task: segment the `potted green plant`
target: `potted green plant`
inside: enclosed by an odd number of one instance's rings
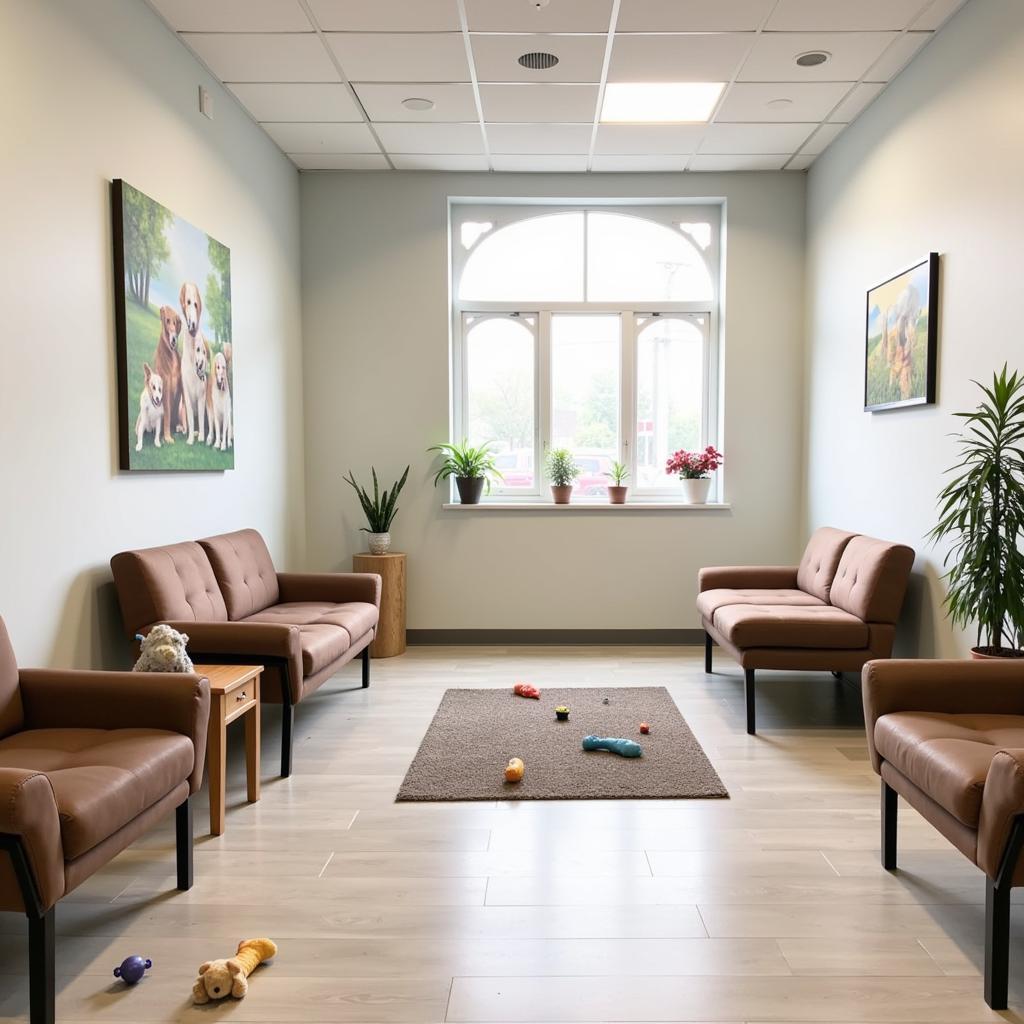
[[[1015,372],[1008,377],[1006,364],[987,387],[975,381],[985,396],[974,412],[955,414],[965,421],[965,430],[958,436],[962,459],[948,471],[956,476],[939,492],[939,521],[929,535],[933,541],[950,539],[953,543],[944,560],[948,590],[945,603],[952,622],[963,629],[977,623],[977,645],[971,650],[974,658],[1024,657],[1021,645],[1024,640],[1024,416],[1024,378]]]
[[[555,504],[569,504],[574,482],[581,472],[570,450],[564,447],[547,450],[545,454],[545,471],[550,482],[553,499]]]
[[[438,452],[442,457],[442,464],[434,479],[435,487],[441,479],[455,478],[461,504],[479,504],[484,488],[489,494],[492,480],[502,480],[502,475],[496,467],[494,454],[489,443],[474,447],[464,439],[462,444],[443,443],[429,447],[428,452]]]
[[[367,526],[359,529],[368,534],[368,545],[371,554],[386,554],[390,547],[390,527],[397,513],[397,498],[405,484],[410,470],[408,465],[402,476],[392,488],[380,491],[375,467],[371,467],[373,483],[373,492],[372,499],[367,491],[357,483],[351,470],[344,479],[356,492],[367,520]]]
[[[628,486],[623,483],[630,476],[627,467],[619,461],[612,461],[611,470],[604,474],[609,477],[611,482],[608,486],[609,503],[614,504],[625,504]]]

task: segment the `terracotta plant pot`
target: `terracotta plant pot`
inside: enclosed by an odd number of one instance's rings
[[[572,484],[559,486],[552,485],[551,490],[555,504],[569,504],[573,488]]]
[[[485,477],[456,477],[456,482],[461,504],[479,504],[480,502],[485,483]]]
[[[1018,649],[986,647],[975,647],[971,649],[971,658],[974,660],[988,660],[999,661],[1009,659],[1015,659],[1024,658],[1024,651]]]
[[[609,504],[625,505],[628,486],[624,485],[617,486],[609,484],[608,488]]]

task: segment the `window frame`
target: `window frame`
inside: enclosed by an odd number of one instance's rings
[[[636,370],[639,335],[654,317],[675,318],[705,317],[704,340],[704,372],[700,446],[721,446],[721,314],[724,208],[721,202],[664,201],[632,203],[591,201],[584,203],[530,203],[449,199],[450,349],[450,433],[457,442],[468,436],[468,382],[466,351],[467,317],[536,317],[534,332],[534,487],[507,489],[496,483],[482,500],[506,505],[550,503],[549,483],[543,468],[543,447],[550,436],[552,403],[551,322],[553,314],[619,314],[620,323],[619,459],[629,468],[631,495],[654,503],[679,501],[679,489],[667,475],[664,487],[636,488],[637,414]],[[680,233],[704,260],[711,280],[711,298],[692,301],[587,301],[588,268],[587,219],[585,215],[583,237],[583,301],[538,302],[525,297],[516,301],[483,301],[458,298],[462,272],[479,245],[507,225],[541,216],[572,212],[617,214],[648,220]],[[466,221],[491,222],[493,227],[478,236],[468,249],[461,244],[461,225]],[[680,223],[705,222],[711,224],[711,239],[705,248],[679,227]],[[714,474],[708,504],[723,502],[723,473]],[[574,495],[573,503],[604,504],[605,498]]]

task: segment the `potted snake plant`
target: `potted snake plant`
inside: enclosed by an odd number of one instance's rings
[[[974,411],[955,414],[963,420],[965,429],[958,437],[961,459],[948,472],[955,475],[939,494],[939,522],[928,535],[933,541],[948,540],[953,542],[944,560],[948,590],[945,604],[952,623],[964,629],[976,623],[976,644],[971,653],[974,658],[1024,658],[1024,532],[1024,375],[1008,374],[1006,364],[988,386],[975,382],[985,396]]]
[[[610,504],[625,504],[628,487],[624,482],[630,476],[626,465],[618,461],[613,461],[610,470],[604,474],[611,480],[607,488]]]
[[[373,496],[357,483],[351,470],[344,479],[356,492],[367,521],[367,526],[359,529],[368,534],[369,553],[378,555],[386,554],[391,546],[390,527],[397,513],[397,498],[405,484],[410,470],[408,465],[402,476],[391,489],[380,490],[375,468],[371,467],[373,483]]]
[[[492,479],[501,481],[502,475],[496,466],[494,453],[489,442],[475,447],[464,439],[462,444],[444,443],[432,446],[426,450],[441,454],[442,464],[434,479],[435,488],[439,480],[455,477],[461,504],[478,504],[485,488],[489,495]]]

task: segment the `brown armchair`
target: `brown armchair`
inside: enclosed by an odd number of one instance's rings
[[[5,627],[0,619],[0,911],[24,912],[29,920],[31,1024],[51,1024],[54,1020],[55,904],[173,810],[176,815],[177,883],[181,890],[192,888],[192,797],[202,781],[209,710],[209,683],[196,674],[124,673],[18,669]]]
[[[998,661],[872,661],[863,669],[863,693],[867,739],[872,766],[882,779],[882,865],[889,871],[897,867],[897,795],[901,796],[986,875],[986,932],[984,988],[985,1001],[994,1009],[1006,1009],[1008,990],[1010,889],[1024,884],[1024,862],[1019,858],[1024,841],[1024,660]]]

